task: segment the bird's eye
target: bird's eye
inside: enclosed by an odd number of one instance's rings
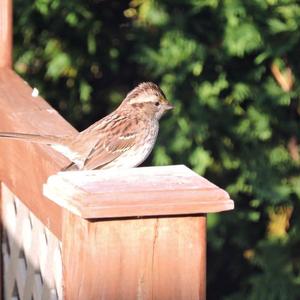
[[[157,107],[161,104],[158,102],[159,101],[155,102],[155,106],[157,106]]]

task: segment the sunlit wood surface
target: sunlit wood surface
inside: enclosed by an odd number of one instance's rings
[[[161,215],[191,214],[200,213],[218,212],[233,209],[234,203],[229,197],[228,193],[197,174],[185,166],[181,165],[174,166],[154,167],[149,167],[115,170],[71,172],[62,172],[50,177],[44,187],[44,194],[59,205],[84,218],[92,219],[97,218]]]

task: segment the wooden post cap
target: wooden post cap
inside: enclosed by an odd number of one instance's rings
[[[229,197],[228,193],[197,174],[182,164],[173,166],[151,167],[141,167],[137,168],[112,170],[74,171],[63,172],[50,176],[43,189],[44,195],[62,207],[86,219],[121,217],[173,215],[206,213],[230,210],[234,208],[234,203]]]

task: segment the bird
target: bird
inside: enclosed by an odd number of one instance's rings
[[[152,150],[156,141],[159,129],[159,120],[168,110],[173,109],[173,105],[168,101],[165,95],[158,85],[152,82],[142,82],[129,92],[121,103],[115,110],[86,129],[81,132],[72,135],[64,136],[8,132],[0,132],[0,138],[7,138],[48,145],[69,159],[71,163],[62,171],[75,170],[89,170],[119,168],[131,168],[139,166],[148,157]]]

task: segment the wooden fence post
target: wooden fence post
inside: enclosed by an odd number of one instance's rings
[[[12,11],[12,0],[1,0],[0,5],[0,60],[0,68],[5,67],[12,68],[12,51],[13,39],[12,37],[13,33],[13,29],[12,22],[13,24]]]
[[[44,188],[45,195],[64,208],[62,238],[63,282],[65,300],[90,299],[128,300],[135,299],[172,299],[181,300],[190,299],[205,300],[206,294],[206,213],[233,209],[233,203],[226,192],[196,174],[184,166],[168,166],[119,170],[72,172],[64,172],[51,176]]]
[[[65,299],[105,299],[110,300],[157,299],[161,300],[168,299],[197,299],[204,300],[206,291],[205,285],[206,271],[206,215],[193,216],[159,217],[124,219],[115,218],[108,220],[91,221],[83,219],[71,213],[66,213],[64,217],[63,244],[62,256],[63,260],[63,275],[64,295]]]

